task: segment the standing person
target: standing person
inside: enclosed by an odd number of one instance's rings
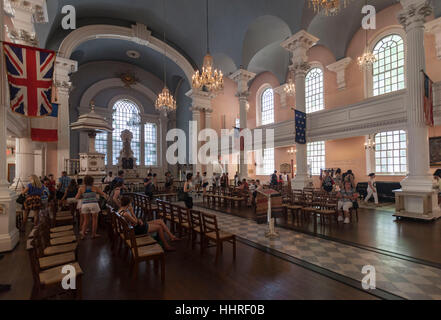
[[[271,188],[276,188],[278,183],[277,171],[276,169],[272,175],[271,174],[270,180],[270,184]]]
[[[330,192],[333,190],[334,181],[330,175],[329,171],[327,170],[325,170],[325,175],[322,180],[322,186],[323,190],[324,190],[329,193]]]
[[[342,174],[342,170],[339,168],[338,168],[335,173],[334,178],[335,185],[335,189],[337,192],[341,190],[342,186],[342,180],[343,182]]]
[[[344,183],[344,187],[339,193],[338,191],[337,198],[339,199],[338,204],[338,222],[343,221],[343,216],[340,211],[343,211],[344,217],[344,223],[346,224],[350,223],[349,214],[350,209],[353,207],[353,202],[357,200],[358,196],[358,195],[352,187],[350,181],[345,181]]]
[[[343,181],[344,182],[349,182],[351,183],[351,187],[355,189],[355,177],[352,171],[353,170],[348,170],[344,176]]]
[[[77,202],[77,201],[75,198],[78,192],[78,186],[75,180],[72,179],[61,200],[63,202],[71,206],[71,210],[73,207],[74,209]]]
[[[220,179],[220,187],[224,190],[226,187],[226,175],[227,174],[223,173]]]
[[[50,196],[49,200],[54,202],[55,205],[56,199],[56,182],[53,174],[49,174],[48,178],[49,180],[49,184],[48,189],[49,187]]]
[[[207,188],[209,184],[209,179],[207,175],[207,172],[204,172],[203,174],[202,181],[203,195],[207,194],[206,193]]]
[[[136,235],[144,235],[148,233],[153,233],[158,232],[159,237],[163,243],[165,251],[175,251],[175,248],[169,245],[166,239],[164,234],[166,233],[169,237],[171,241],[176,241],[181,240],[174,236],[162,220],[154,220],[147,222],[147,223],[140,219],[138,219],[134,213],[130,197],[124,195],[121,199],[121,207],[118,212],[121,216],[125,218],[128,222],[134,229]]]
[[[84,185],[80,187],[77,194],[75,198],[78,200],[82,197],[81,206],[81,215],[84,215],[84,218],[82,222],[80,234],[80,238],[83,239],[85,238],[86,231],[89,225],[90,215],[92,215],[92,237],[95,238],[101,236],[97,234],[98,219],[98,215],[101,211],[98,203],[97,194],[98,194],[107,199],[109,198],[103,191],[94,185],[94,178],[91,176],[85,176],[84,181]]]
[[[113,180],[114,179],[112,171],[109,171],[107,176],[104,178],[103,183],[106,184],[110,184]]]
[[[375,178],[377,178],[376,177],[375,173],[371,173],[369,176],[368,186],[367,191],[368,192],[367,196],[364,201],[366,202],[364,203],[368,203],[368,202],[373,195],[376,206],[377,205],[379,204]]]
[[[173,177],[169,171],[168,171],[165,176],[165,188],[166,192],[171,192],[173,188],[173,185],[174,181]]]
[[[26,224],[30,211],[34,211],[34,225],[38,224],[39,213],[42,206],[42,199],[44,188],[39,178],[34,174],[30,176],[30,182],[22,192],[26,197],[24,204],[23,224],[21,230],[21,231],[25,231]]]
[[[144,180],[145,195],[151,200],[153,199],[154,187],[153,181],[153,177],[152,173],[148,173],[147,177]]]
[[[193,175],[192,173],[188,173],[186,179],[186,183],[185,181],[183,190],[185,198],[184,197],[185,204],[188,209],[192,209],[193,207],[193,200],[191,196],[190,197],[190,193],[193,189],[193,186],[192,181]]]
[[[199,192],[201,188],[202,184],[202,178],[200,174],[200,172],[197,172],[196,176],[194,178],[194,184],[196,192]]]
[[[110,191],[112,191],[116,186],[118,182],[122,182],[124,187],[124,172],[125,171],[121,170],[119,171],[118,172],[118,176],[113,179],[110,185]]]
[[[237,187],[240,180],[238,172],[237,171],[234,177],[234,186]]]
[[[60,203],[61,205],[61,200],[63,197],[71,181],[71,178],[67,176],[67,172],[65,171],[63,171],[61,176],[58,181],[56,196],[57,199]]]

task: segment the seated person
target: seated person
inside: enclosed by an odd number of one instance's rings
[[[243,179],[241,185],[237,188],[238,190],[249,191],[249,186],[246,180],[247,179]]]
[[[130,197],[124,195],[121,199],[121,206],[118,212],[121,216],[125,218],[128,223],[133,227],[136,235],[144,235],[148,233],[153,233],[157,232],[163,244],[166,251],[175,251],[175,248],[169,245],[165,237],[164,232],[168,235],[171,241],[177,241],[181,239],[175,237],[164,223],[163,220],[156,220],[148,221],[147,223],[136,217],[133,210]]]
[[[344,186],[342,190],[338,192],[337,197],[339,199],[338,204],[338,213],[339,211],[338,222],[343,221],[343,217],[341,214],[341,209],[343,212],[345,217],[344,219],[344,223],[346,224],[350,223],[349,215],[351,207],[352,209],[353,207],[353,202],[356,201],[359,195],[356,192],[352,187],[351,181],[345,181]]]

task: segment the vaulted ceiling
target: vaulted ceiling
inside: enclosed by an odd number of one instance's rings
[[[360,27],[362,1],[358,0],[354,1],[336,17],[316,16],[304,0],[209,0],[209,16],[210,48],[216,63],[227,74],[242,66],[254,72],[272,71],[283,83],[289,61],[289,54],[279,46],[282,41],[303,28],[320,39],[320,43],[330,49],[337,60],[344,57],[349,42]],[[205,0],[47,0],[50,23],[37,25],[37,32],[41,46],[56,50],[69,31],[61,30],[61,8],[65,5],[72,5],[76,8],[77,20],[77,27],[94,24],[109,24],[129,27],[137,22],[145,24],[155,37],[162,38],[162,33],[166,33],[167,43],[173,46],[195,66],[201,66],[206,51]],[[72,58],[78,60],[80,64],[100,60],[112,60],[131,63],[145,69],[162,79],[162,60],[157,52],[126,41],[110,40],[90,40],[74,50]],[[379,11],[398,2],[396,0],[367,0]],[[170,77],[183,75],[178,66],[169,60],[168,71]],[[142,56],[138,59],[131,59],[124,54],[128,50],[138,50]],[[441,15],[441,0],[434,1],[436,18]],[[164,19],[163,6],[165,2],[167,10],[166,19]]]

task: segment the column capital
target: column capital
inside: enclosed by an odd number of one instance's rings
[[[216,96],[213,93],[200,90],[192,89],[186,93],[186,97],[187,96],[192,99],[192,106],[191,110],[196,110],[201,111],[208,110],[212,110],[211,105],[211,100]]]
[[[349,57],[345,58],[337,61],[327,66],[327,69],[337,74],[337,80],[338,90],[342,90],[346,88],[345,75],[345,71],[347,67],[351,62],[353,60]]]
[[[59,57],[57,56],[55,63],[55,69],[54,84],[55,86],[61,94],[68,94],[72,88],[72,84],[70,80],[70,74],[78,70],[78,65],[77,61]]]
[[[407,31],[411,29],[420,27],[423,28],[427,17],[433,13],[433,8],[431,4],[430,0],[400,0],[403,8],[398,14],[398,20],[403,27]]]
[[[426,23],[425,28],[426,26],[426,32],[434,34],[435,38],[435,40],[436,54],[438,59],[441,60],[441,16],[440,18],[432,20],[432,21]]]
[[[309,71],[311,67],[309,63],[305,62],[298,62],[300,63],[296,63],[290,66],[289,69],[293,73],[295,77],[300,76],[306,76],[307,72]]]
[[[244,69],[241,68],[239,69],[229,76],[230,79],[234,81],[238,84],[238,92],[240,93],[248,91],[248,83],[256,77],[256,74],[248,71]]]
[[[307,55],[307,51],[316,44],[320,39],[310,34],[304,30],[301,30],[280,44],[283,48],[292,53],[292,63],[293,65],[306,62],[308,61]]]

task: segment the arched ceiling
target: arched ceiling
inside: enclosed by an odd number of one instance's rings
[[[320,39],[320,43],[330,49],[337,59],[344,57],[347,46],[355,33],[360,28],[362,0],[352,1],[348,7],[335,17],[316,15],[308,6],[306,0],[209,0],[210,14],[210,50],[215,59],[215,64],[227,74],[242,65],[255,72],[260,70],[273,72],[283,82],[288,54],[276,46],[290,35],[304,29]],[[77,18],[77,27],[95,24],[108,24],[129,27],[137,22],[146,25],[154,36],[161,39],[163,32],[166,32],[167,42],[182,54],[192,65],[201,66],[206,51],[205,0],[47,0],[49,23],[36,26],[37,34],[40,41],[40,46],[56,50],[69,31],[61,30],[61,8],[65,5],[72,5],[76,8]],[[129,62],[146,69],[161,78],[159,54],[138,46],[137,51],[142,51],[142,58],[137,61],[131,61],[124,56],[129,47],[137,47],[132,43],[122,43],[118,40],[109,40],[105,42],[95,40],[84,43],[73,54],[80,59],[79,64],[102,59]],[[398,2],[395,0],[369,0],[369,4],[374,5],[378,11]],[[436,18],[441,15],[441,0],[434,1]],[[170,78],[179,75],[179,71],[173,66],[169,66]],[[166,21],[164,21],[163,10],[163,2],[166,1],[167,11]]]
[[[78,61],[79,65],[92,62],[103,61],[111,61],[122,62],[134,65],[144,70],[147,70],[158,78],[163,80],[163,54],[160,53],[148,47],[127,41],[114,39],[97,39],[80,44],[72,54],[71,59]],[[180,67],[176,65],[173,61],[167,58],[166,60],[167,72],[167,86],[173,91],[176,86],[176,78],[185,78],[185,74]],[[128,50],[133,50],[139,53],[140,57],[135,59],[130,57],[126,54]]]

